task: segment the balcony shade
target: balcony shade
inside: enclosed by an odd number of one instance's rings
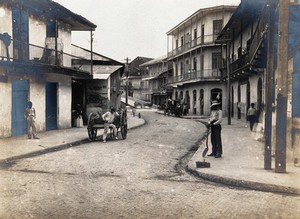
[[[98,79],[107,80],[109,76],[124,66],[120,65],[114,66],[107,65],[104,65],[102,66],[94,66],[93,79]]]

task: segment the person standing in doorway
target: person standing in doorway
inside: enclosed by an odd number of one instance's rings
[[[36,115],[35,108],[34,110],[33,105],[31,101],[28,101],[27,108],[25,110],[24,116],[27,120],[27,124],[28,130],[27,128],[28,134],[28,139],[39,139],[39,137],[37,135],[35,123]]]
[[[250,130],[253,131],[254,124],[256,123],[257,119],[256,115],[257,111],[255,107],[255,104],[253,103],[251,103],[250,107],[247,112],[247,121],[249,121],[250,126]]]
[[[223,153],[222,149],[221,130],[222,115],[222,111],[220,107],[220,103],[216,100],[214,100],[211,105],[210,108],[211,108],[211,112],[209,120],[208,128],[211,128],[211,136],[212,152],[207,156],[213,156],[216,158],[221,158]]]

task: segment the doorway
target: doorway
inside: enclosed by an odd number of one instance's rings
[[[29,86],[29,82],[26,80],[12,80],[12,136],[22,135],[27,133],[27,122],[24,116],[24,112],[27,106],[28,98]]]
[[[57,128],[57,83],[47,82],[46,83],[46,131],[58,129]]]

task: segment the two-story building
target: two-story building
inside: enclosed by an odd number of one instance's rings
[[[255,103],[256,108],[260,111],[263,111],[264,102],[263,97],[264,71],[266,67],[267,47],[267,26],[268,18],[265,12],[267,8],[265,0],[243,0],[234,13],[231,18],[223,29],[216,41],[228,46],[223,51],[222,57],[224,61],[221,69],[223,82],[228,85],[228,75],[229,77],[230,89],[227,94],[230,95],[230,106],[231,116],[240,119],[246,120],[247,109],[249,108],[251,103]],[[229,64],[229,69],[227,68],[227,64]]]
[[[24,1],[20,0],[2,0],[0,4],[0,77],[0,137],[14,136],[26,133],[27,125],[24,115],[24,110],[27,105],[27,101],[32,101],[37,113],[36,124],[38,131],[67,128],[71,127],[72,93],[72,81],[80,79],[92,79],[92,74],[88,71],[82,70],[72,67],[72,60],[83,58],[73,56],[72,52],[71,37],[72,31],[89,31],[92,38],[92,33],[95,29],[96,25],[79,15],[72,12],[54,1],[46,0],[41,0],[37,1],[31,0]]]
[[[143,69],[142,73],[143,89],[144,99],[151,102],[151,104],[162,106],[166,101],[166,99],[172,98],[172,93],[173,89],[168,84],[172,82],[173,73],[172,70],[172,63],[167,61],[167,55],[156,58],[139,66]]]
[[[133,98],[134,99],[143,99],[142,88],[143,85],[142,80],[142,70],[140,69],[140,65],[153,59],[151,58],[139,56],[138,56],[130,62],[126,63],[127,67],[126,65],[125,73],[123,76],[122,81],[122,85],[125,92],[127,91],[128,96]]]
[[[300,103],[298,95],[300,88],[299,78],[300,54],[299,50],[300,46],[299,35],[300,13],[299,15],[300,6],[299,1],[289,1],[285,3],[289,5],[288,15],[284,18],[280,17],[280,1],[274,0],[242,0],[240,4],[218,37],[217,42],[226,44],[226,49],[223,54],[223,58],[226,60],[222,70],[222,79],[230,88],[227,96],[230,101],[229,105],[232,117],[244,120],[246,119],[246,113],[251,103],[255,103],[256,107],[260,113],[260,117],[259,122],[264,124],[265,155],[265,168],[270,170],[271,166],[272,155],[275,155],[275,168],[279,172],[285,172],[286,164],[286,160],[294,160],[295,164],[299,163],[300,151],[299,143],[300,129]],[[280,29],[286,24],[288,24],[287,29],[285,33]],[[283,41],[281,35],[288,36]],[[283,96],[283,90],[286,90]]]
[[[125,65],[117,61],[95,52],[92,52],[92,59],[90,50],[85,49],[78,46],[72,45],[72,54],[81,59],[72,59],[72,67],[88,72],[92,72],[92,79],[73,79],[72,86],[72,104],[73,120],[76,113],[76,109],[78,105],[82,106],[82,111],[84,124],[87,124],[88,115],[95,110],[104,112],[108,110],[112,107],[117,109],[121,107],[121,96],[123,92],[121,88],[121,78],[123,74]]]
[[[209,115],[211,100],[218,99],[222,104],[223,109],[226,114],[226,103],[224,93],[226,93],[226,85],[221,82],[221,74],[220,69],[222,61],[222,45],[214,42],[236,8],[236,6],[217,6],[215,7],[200,9],[167,32],[168,44],[168,57],[168,61],[173,62],[173,81],[169,84],[174,87],[173,95],[173,99],[181,100],[182,104],[187,108],[189,113],[201,115]]]

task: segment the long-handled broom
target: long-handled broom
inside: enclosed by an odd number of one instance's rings
[[[211,127],[207,126],[207,131],[206,142],[206,146],[202,153],[202,157],[204,158],[205,157],[207,153],[209,148],[208,147],[208,140],[210,132],[210,128]],[[196,167],[199,168],[210,168],[210,163],[205,161],[205,159],[202,160],[204,161],[196,161]]]

